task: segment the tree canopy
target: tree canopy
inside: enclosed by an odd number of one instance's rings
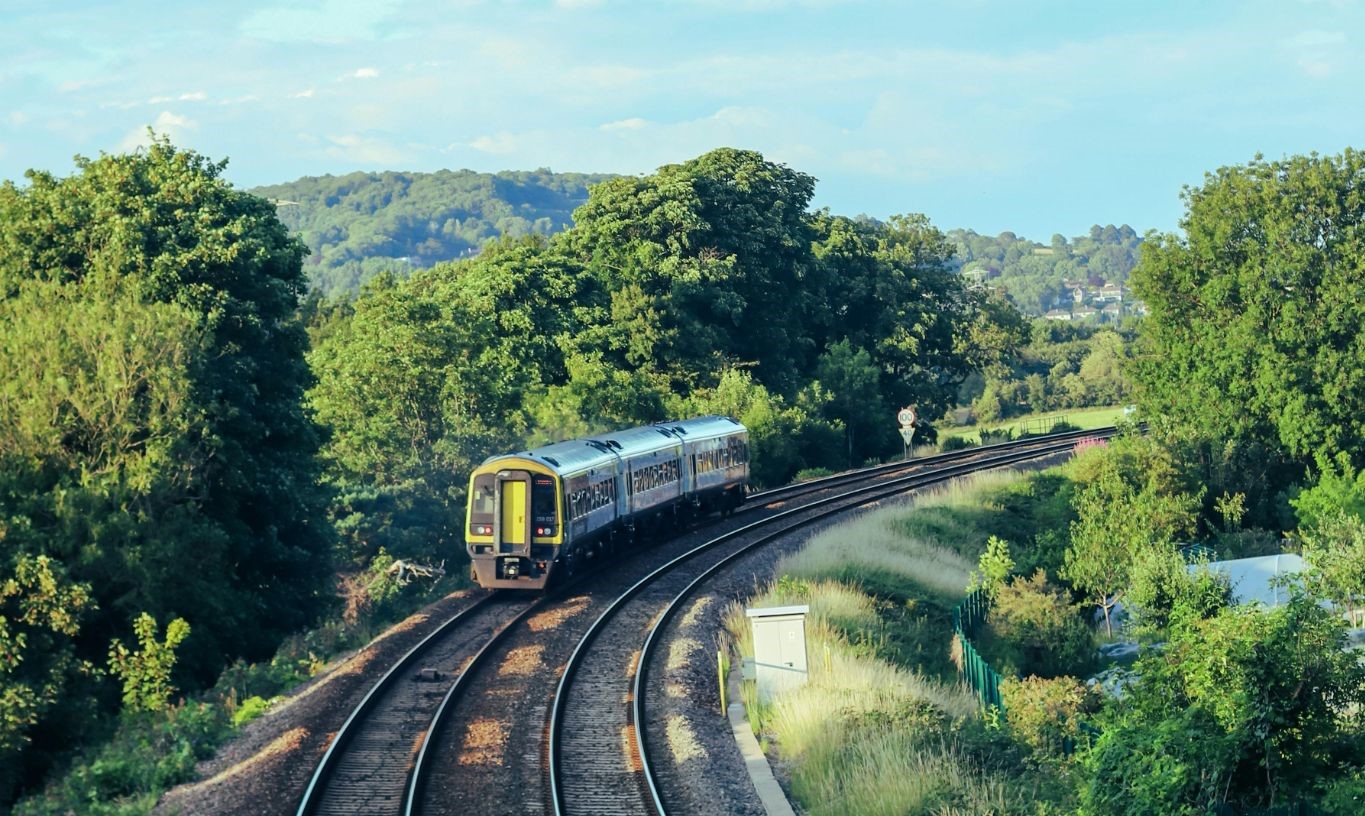
[[[305,250],[289,236],[268,202],[232,189],[221,177],[224,165],[160,141],[139,153],[78,160],[76,173],[66,179],[31,171],[27,186],[0,186],[0,347],[10,371],[0,385],[0,523],[5,531],[0,580],[23,591],[26,575],[51,575],[36,584],[48,595],[91,598],[72,605],[69,620],[30,621],[63,643],[53,653],[101,664],[112,639],[126,636],[142,612],[164,621],[183,616],[192,626],[177,672],[201,683],[236,655],[263,656],[320,610],[330,573],[330,533],[321,514],[316,428],[302,412],[302,392],[311,379],[303,357],[307,339],[296,310],[305,285],[300,263]],[[27,732],[48,747],[78,733],[78,724]],[[71,661],[62,659],[47,676],[58,684]]]
[[[1360,330],[1365,311],[1365,154],[1349,149],[1339,156],[1297,156],[1273,162],[1259,157],[1244,166],[1225,167],[1207,175],[1201,187],[1185,190],[1187,210],[1180,224],[1185,236],[1163,235],[1148,241],[1134,276],[1134,286],[1150,307],[1135,371],[1149,416],[1168,418],[1168,425],[1193,434],[1260,448],[1303,466],[1347,452],[1356,468],[1365,463],[1365,340]]]

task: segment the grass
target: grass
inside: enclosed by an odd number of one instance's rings
[[[975,698],[959,682],[949,658],[951,609],[961,598],[986,538],[1008,528],[1018,537],[1027,524],[1050,515],[1034,506],[1051,504],[1056,494],[1043,477],[1006,472],[971,476],[903,505],[884,508],[814,536],[801,551],[779,562],[779,579],[749,601],[750,606],[810,605],[806,629],[810,671],[808,683],[760,705],[749,682],[744,695],[755,730],[780,756],[801,809],[809,814],[1035,813],[1035,800],[1051,798],[1035,789],[1039,780],[1019,777],[1008,738],[982,724]],[[750,627],[740,604],[729,609],[725,623],[738,653],[753,655]]]
[[[1118,406],[1047,412],[1016,417],[997,423],[978,426],[968,426],[941,430],[939,435],[940,441],[952,437],[961,437],[974,444],[980,444],[980,430],[997,431],[1003,429],[1009,429],[1016,435],[1031,424],[1035,426],[1049,420],[1064,420],[1083,430],[1105,427],[1117,424],[1123,418],[1123,406]]]
[[[1009,779],[979,767],[967,746],[981,739],[974,698],[960,684],[934,679],[881,658],[875,644],[854,632],[880,632],[884,627],[877,599],[836,581],[809,582],[785,577],[751,602],[759,606],[808,603],[807,650],[812,656],[808,683],[762,706],[755,703],[751,683],[745,694],[752,722],[768,747],[775,747],[792,770],[791,785],[805,812],[812,814],[885,814],[939,812],[957,808],[969,812],[1008,812],[1023,801]],[[727,628],[742,653],[753,654],[750,628],[742,606],[735,605],[727,612]]]

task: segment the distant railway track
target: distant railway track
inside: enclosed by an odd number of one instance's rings
[[[737,525],[771,504],[803,503],[691,547],[684,534],[667,547],[647,548],[626,563],[595,572],[550,596],[520,597],[513,593],[488,594],[443,624],[386,672],[333,738],[298,807],[297,815],[466,812],[661,813],[668,796],[670,768],[660,772],[650,755],[648,729],[632,730],[642,720],[649,658],[630,658],[667,622],[697,570],[681,578],[677,570],[693,562],[706,567],[810,523],[797,517],[833,513],[963,473],[1068,450],[1078,437],[1109,435],[1110,428],[975,449],[857,471],[752,495],[745,517],[713,526]],[[561,773],[566,760],[601,783],[598,793]],[[859,481],[863,487],[811,500],[808,496]],[[659,625],[631,634],[633,625],[650,622],[660,613]],[[786,522],[778,533],[762,532],[781,520]],[[893,477],[906,469],[926,472]],[[580,752],[608,757],[600,762]]]
[[[621,594],[590,627],[567,663],[556,693],[550,719],[548,781],[556,816],[583,814],[667,814],[668,764],[655,761],[661,739],[648,728],[647,698],[651,663],[657,662],[668,623],[699,586],[756,550],[854,508],[969,473],[1070,450],[1072,439],[1023,450],[1004,450],[960,464],[942,464],[928,471],[860,487],[788,510],[721,535],[656,569]],[[643,644],[628,635],[647,631]]]

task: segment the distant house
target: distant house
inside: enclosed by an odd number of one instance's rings
[[[1070,321],[1072,318],[1071,313],[1062,309],[1053,309],[1046,312],[1044,316],[1047,319],[1053,320]]]
[[[1110,283],[1102,286],[1093,292],[1092,297],[1094,302],[1099,303],[1121,303],[1126,293],[1125,289],[1122,285]]]
[[[1111,321],[1116,321],[1120,319],[1124,310],[1120,303],[1115,302],[1105,305],[1100,311],[1101,316],[1104,320]]]
[[[1081,306],[1072,310],[1072,319],[1081,319],[1096,318],[1099,314],[1098,310],[1088,306]]]

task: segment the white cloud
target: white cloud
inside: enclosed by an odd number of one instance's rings
[[[404,151],[380,138],[354,134],[326,135],[326,141],[330,143],[324,150],[325,155],[358,164],[390,166],[408,161]]]
[[[472,148],[481,152],[503,155],[514,152],[518,147],[517,139],[511,134],[504,131],[491,136],[487,135],[482,136],[467,144]]]
[[[1284,44],[1291,48],[1312,48],[1345,43],[1347,38],[1344,32],[1337,31],[1333,32],[1318,30],[1305,30],[1286,40]]]
[[[315,92],[315,88],[309,88],[298,92],[291,95],[291,98],[310,98],[314,96]]]
[[[362,79],[374,78],[379,76],[379,72],[376,68],[370,67],[364,67],[355,71],[351,74],[351,78]]]
[[[164,95],[158,95],[147,99],[146,104],[151,105],[158,105],[173,101],[173,97]]]
[[[169,136],[173,142],[181,143],[189,132],[197,130],[198,123],[186,117],[169,111],[162,111],[153,122],[138,127],[126,134],[117,147],[121,151],[131,151],[150,144],[148,127],[157,134]]]
[[[30,117],[25,112],[18,110],[10,112],[7,117],[8,122],[13,126],[18,127],[26,124],[30,121]]]
[[[204,91],[194,91],[180,94],[178,98],[181,101],[203,101],[208,97]]]
[[[632,117],[624,119],[606,123],[599,126],[600,130],[606,131],[637,130],[645,127],[650,123],[646,120],[638,117]]]
[[[1331,77],[1334,72],[1332,64],[1326,60],[1314,57],[1309,57],[1305,56],[1298,59],[1296,63],[1301,72],[1308,76],[1318,79],[1323,79]]]

